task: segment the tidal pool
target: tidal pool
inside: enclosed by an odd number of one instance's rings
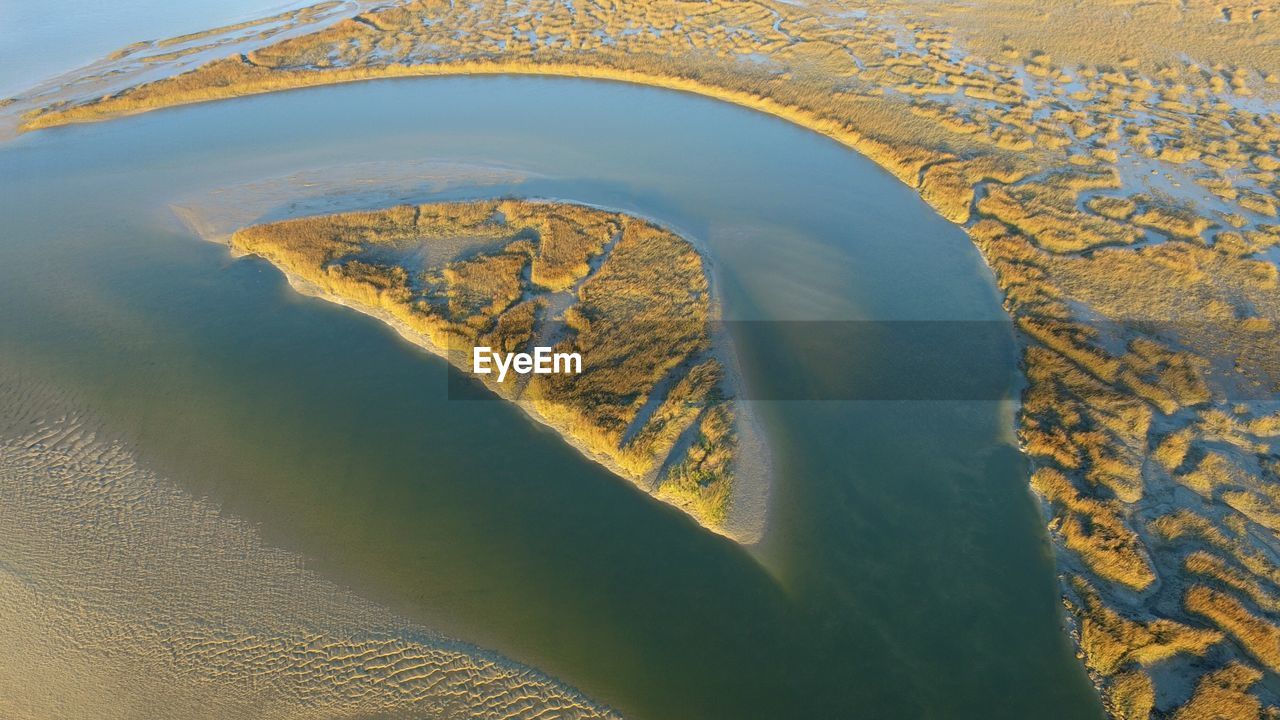
[[[778,342],[807,321],[944,321],[985,326],[1004,317],[990,275],[966,236],[875,165],[830,140],[756,113],[697,97],[641,87],[572,80],[497,77],[383,81],[242,99],[27,135],[0,148],[0,364],[69,390],[156,470],[257,527],[268,542],[304,556],[315,571],[424,625],[527,663],[634,718],[1096,718],[1102,712],[1063,631],[1051,550],[1011,434],[1009,400],[853,400],[822,392],[886,353],[871,334],[833,363],[830,354],[779,353]],[[595,204],[657,219],[693,240],[709,256],[727,319],[765,321],[733,325],[753,395],[802,377],[812,394],[755,403],[776,463],[767,534],[749,549],[708,532],[590,462],[506,403],[469,401],[450,391],[449,368],[368,317],[293,292],[274,268],[199,238],[170,206],[214,203],[230,194],[269,217],[365,203],[513,195]],[[1012,336],[997,332],[983,351],[1017,395]]]

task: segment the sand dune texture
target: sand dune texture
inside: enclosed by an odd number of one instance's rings
[[[0,586],[0,714],[11,720],[58,717],[131,718],[366,718],[606,719],[617,716],[536,671],[409,624],[308,571],[298,557],[264,546],[253,528],[188,495],[143,466],[130,449],[112,440],[104,428],[74,412],[73,403],[49,386],[0,378]]]

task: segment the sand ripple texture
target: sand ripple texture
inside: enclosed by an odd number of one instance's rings
[[[131,449],[108,438],[96,424],[64,409],[74,403],[47,388],[0,379],[0,716],[9,720],[28,718],[351,718],[360,717],[542,719],[614,718],[618,715],[536,671],[409,624],[308,571],[297,556],[265,546],[254,528],[187,494],[143,467]]]

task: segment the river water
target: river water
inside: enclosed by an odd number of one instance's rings
[[[537,667],[633,718],[1096,718],[1101,710],[1064,634],[1050,547],[1010,432],[1008,400],[844,400],[821,391],[884,352],[872,337],[841,355],[779,352],[778,340],[809,321],[999,321],[1003,316],[990,274],[962,231],[933,214],[913,192],[851,150],[779,120],[699,97],[619,84],[531,77],[375,81],[236,100],[27,135],[0,147],[0,359],[10,370],[66,388],[113,427],[151,467],[258,527],[269,542],[303,555],[314,570],[429,627]],[[293,292],[270,266],[199,238],[172,208],[227,204],[266,218],[363,203],[497,196],[543,197],[600,205],[657,219],[685,234],[709,256],[727,318],[762,322],[734,326],[748,382],[759,398],[800,372],[812,395],[754,404],[774,455],[775,476],[767,536],[749,549],[713,534],[598,467],[504,402],[470,402],[450,395],[449,368],[368,317]],[[1008,333],[989,333],[981,354],[1015,394],[1015,356]]]

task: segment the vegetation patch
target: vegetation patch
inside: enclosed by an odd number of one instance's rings
[[[617,213],[564,203],[505,200],[418,205],[290,220],[240,229],[231,239],[233,251],[260,256],[283,270],[297,286],[383,319],[468,371],[475,346],[497,347],[506,352],[528,351],[535,343],[581,356],[581,373],[536,374],[527,379],[480,376],[488,387],[561,432],[574,446],[716,530],[724,531],[737,464],[737,432],[733,394],[721,358],[731,349],[714,345],[710,331],[714,307],[702,258],[688,241],[650,222]],[[475,249],[435,263],[430,246],[461,239],[476,241]]]

